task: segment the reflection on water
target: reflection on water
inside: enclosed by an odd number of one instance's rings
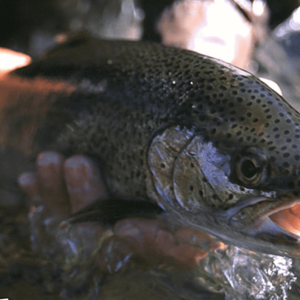
[[[199,269],[199,280],[205,284],[208,279],[208,285],[211,290],[216,289],[218,290],[223,289],[227,299],[235,300],[242,299],[271,299],[275,300],[294,299],[299,299],[287,296],[297,278],[296,274],[292,271],[293,261],[291,258],[284,257],[251,252],[247,250],[228,245],[227,249],[213,253],[201,262]]]
[[[206,258],[201,260],[198,269],[191,271],[176,271],[164,268],[145,269],[131,263],[130,256],[120,254],[119,245],[114,242],[110,242],[110,238],[113,233],[109,229],[100,231],[96,224],[87,223],[58,229],[58,220],[49,217],[47,210],[42,206],[38,206],[36,210],[32,210],[29,216],[32,251],[24,244],[26,232],[18,232],[17,226],[25,228],[25,219],[18,216],[14,223],[8,221],[1,227],[0,240],[0,292],[2,287],[8,284],[14,289],[14,283],[23,278],[38,288],[41,292],[40,300],[44,300],[43,295],[54,293],[65,299],[83,300],[121,300],[138,299],[141,294],[145,300],[168,300],[173,299],[202,300],[234,300],[249,299],[294,300],[299,299],[300,287],[298,279],[300,275],[300,261],[292,258],[256,253],[230,245],[225,249],[219,249],[211,252]],[[103,266],[99,263],[104,260],[107,271],[103,276]]]
[[[212,252],[205,258],[201,260],[197,270],[181,272],[167,269],[142,269],[130,263],[130,255],[124,256],[120,255],[117,243],[105,243],[113,233],[109,230],[99,232],[97,228],[90,224],[83,226],[73,226],[61,229],[57,229],[56,221],[46,217],[47,213],[43,207],[39,208],[30,214],[31,226],[31,240],[35,249],[49,262],[48,271],[53,273],[59,269],[60,279],[64,284],[58,288],[61,297],[68,299],[121,299],[125,300],[134,298],[140,293],[144,294],[144,299],[208,299],[225,299],[231,300],[250,299],[294,300],[299,298],[299,285],[296,280],[300,274],[300,262],[291,258],[257,253],[229,245],[226,249],[219,249]],[[99,263],[104,258],[109,273],[103,277]],[[44,273],[44,287],[51,286],[51,281],[54,276]]]

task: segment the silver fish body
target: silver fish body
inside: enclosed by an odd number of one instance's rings
[[[300,244],[296,235],[280,227],[270,218],[272,214],[300,203],[300,114],[279,95],[253,75],[224,62],[195,53],[151,43],[83,39],[68,42],[51,51],[41,60],[14,72],[10,75],[34,82],[39,79],[55,82],[65,82],[75,88],[68,96],[57,95],[52,98],[42,115],[34,124],[30,139],[30,154],[52,149],[70,155],[79,153],[89,155],[98,160],[110,192],[113,197],[143,198],[157,203],[168,212],[170,218],[175,222],[203,230],[235,244],[266,252],[300,256]],[[3,144],[17,147],[12,129],[20,118],[16,112],[21,100],[17,100],[2,109],[2,116],[8,116],[10,111],[14,111],[4,134]],[[58,113],[59,117],[52,117]]]

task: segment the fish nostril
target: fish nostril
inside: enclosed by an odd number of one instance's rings
[[[213,128],[211,131],[212,136],[213,135],[216,134],[217,131],[216,128]]]

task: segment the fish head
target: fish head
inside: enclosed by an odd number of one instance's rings
[[[174,161],[173,180],[172,187],[174,194],[170,194],[164,199],[174,199],[171,204],[178,220],[182,220],[192,226],[201,228],[226,240],[244,247],[270,253],[300,256],[300,114],[278,94],[254,76],[239,70],[233,71],[231,65],[225,73],[222,67],[224,80],[211,80],[210,88],[204,87],[205,93],[204,100],[194,99],[190,105],[191,111],[190,119],[196,125],[186,142]],[[188,136],[186,131],[183,136]]]

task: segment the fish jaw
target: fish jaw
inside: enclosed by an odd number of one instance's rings
[[[287,195],[276,199],[264,197],[258,197],[246,200],[247,204],[243,203],[226,211],[219,216],[233,231],[237,231],[246,236],[244,240],[239,242],[241,246],[251,249],[266,252],[273,254],[286,255],[294,257],[300,257],[300,214],[297,213],[300,209],[300,198],[296,198],[292,196]],[[233,240],[229,237],[231,241]]]

